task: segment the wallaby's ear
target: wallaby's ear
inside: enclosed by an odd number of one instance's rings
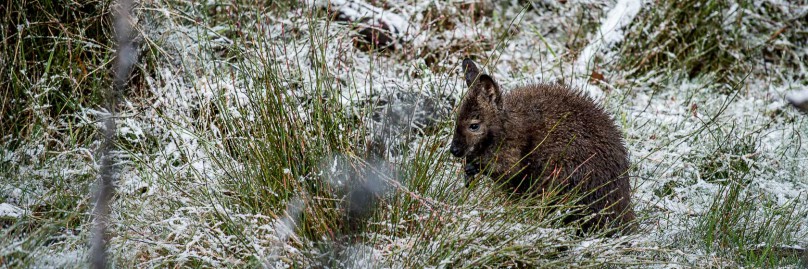
[[[502,108],[501,92],[497,84],[492,77],[486,74],[480,74],[480,71],[471,59],[467,58],[463,60],[462,66],[464,70],[466,83],[470,91],[478,97],[483,97],[483,101],[487,102],[494,106],[498,110]]]
[[[480,75],[476,84],[472,87],[470,89],[477,92],[478,97],[484,97],[486,101],[492,105],[499,111],[502,107],[502,101],[501,92],[499,87],[492,77],[486,74]]]
[[[471,88],[475,81],[479,75],[479,70],[472,60],[469,58],[465,58],[462,63],[462,67],[464,71],[465,77],[465,79],[467,86]]]

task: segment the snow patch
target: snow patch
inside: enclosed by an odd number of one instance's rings
[[[593,63],[595,53],[600,50],[606,50],[615,44],[622,41],[624,37],[624,33],[622,29],[632,22],[634,18],[640,10],[642,4],[641,0],[619,0],[609,12],[606,18],[598,30],[595,38],[580,54],[575,64],[578,72],[582,74],[587,74]]]
[[[1,204],[0,205],[0,218],[18,218],[25,214],[26,212],[22,209],[16,206],[7,203],[3,203]]]
[[[808,89],[801,89],[803,90],[794,91],[790,92],[786,97],[789,102],[794,106],[801,110],[806,111],[808,111]]]
[[[393,28],[391,33],[405,41],[413,40],[413,32],[417,32],[412,24],[409,23],[408,19],[401,15],[379,8],[360,0],[321,0],[319,1],[314,1],[314,5],[323,7],[337,9],[345,15],[352,21],[359,21],[365,18],[370,18],[381,21]]]

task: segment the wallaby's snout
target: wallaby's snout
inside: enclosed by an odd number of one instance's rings
[[[450,151],[451,154],[456,157],[463,157],[463,149],[458,144],[456,140],[453,140],[451,144]]]

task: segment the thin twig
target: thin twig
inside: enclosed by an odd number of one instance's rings
[[[103,140],[99,150],[101,157],[100,175],[97,188],[95,209],[93,209],[94,227],[91,245],[90,263],[92,268],[108,268],[107,253],[107,233],[106,229],[108,225],[110,209],[110,199],[115,191],[113,183],[115,174],[111,150],[114,146],[116,130],[115,116],[119,97],[124,89],[136,57],[132,37],[132,22],[130,12],[132,4],[130,0],[121,0],[116,8],[115,25],[116,40],[118,47],[116,54],[116,59],[113,71],[114,75],[113,88],[105,94],[105,105],[108,113],[105,117],[104,122]]]

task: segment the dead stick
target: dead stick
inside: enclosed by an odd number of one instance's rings
[[[107,253],[107,228],[109,220],[110,206],[110,199],[115,191],[113,183],[115,174],[113,161],[113,157],[110,153],[115,143],[116,126],[115,119],[116,110],[119,98],[124,89],[136,57],[132,37],[132,20],[130,14],[132,5],[131,0],[121,0],[118,4],[115,15],[115,29],[117,46],[116,59],[113,71],[114,75],[113,88],[105,94],[105,105],[108,112],[104,120],[103,140],[99,149],[101,160],[95,206],[93,210],[94,222],[93,235],[91,241],[90,263],[92,268],[108,268]]]

